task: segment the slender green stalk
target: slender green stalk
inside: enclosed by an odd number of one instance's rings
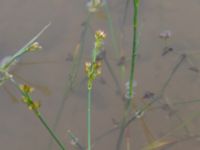
[[[137,48],[137,44],[138,38],[137,34],[138,30],[138,14],[139,4],[139,0],[133,0],[134,13],[133,16],[133,40],[132,47],[131,62],[130,77],[129,82],[129,86],[128,97],[127,102],[125,108],[124,116],[122,120],[120,132],[116,147],[116,150],[120,150],[123,139],[124,132],[126,128],[126,123],[128,115],[129,114],[133,99],[133,85],[135,69],[136,54]]]
[[[61,150],[66,150],[64,146],[60,141],[56,135],[53,131],[49,126],[42,115],[38,109],[40,107],[35,104],[37,103],[33,101],[31,96],[30,95],[31,90],[32,92],[31,87],[27,86],[26,87],[22,89],[18,83],[12,78],[10,79],[12,82],[20,92],[22,96],[23,101],[27,106],[29,109],[33,111],[35,115],[40,121],[47,130],[56,143],[57,143]]]
[[[103,58],[104,61],[106,66],[107,66],[108,69],[110,74],[111,74],[111,76],[116,86],[116,92],[120,94],[121,94],[122,91],[118,80],[115,74],[113,69],[112,68],[106,55],[106,53]]]
[[[5,70],[15,61],[20,57],[27,52],[29,46],[30,46],[40,37],[38,36],[42,36],[40,35],[52,24],[50,23],[44,27],[35,37],[34,36],[32,40],[31,40],[24,46],[16,53],[12,56],[8,62],[3,66],[0,66]]]
[[[181,55],[180,58],[181,56],[180,60],[173,69],[168,78],[164,84],[164,85],[161,90],[159,95],[162,95],[163,96],[165,91],[173,77],[175,73],[178,69],[184,60],[185,60],[186,56],[187,55]]]
[[[60,141],[53,131],[52,130],[48,125],[44,118],[42,117],[41,113],[37,112],[35,112],[36,115],[41,122],[47,130],[54,140],[59,146],[61,150],[66,150],[64,146]]]
[[[81,64],[80,66],[83,56],[84,48],[85,44],[86,34],[88,30],[89,25],[92,15],[91,13],[88,13],[87,17],[84,23],[84,27],[81,34],[80,39],[80,53],[77,57],[77,58],[73,60],[73,62],[69,75],[70,79],[71,80],[67,81],[67,87],[66,87],[62,101],[60,105],[57,113],[55,119],[53,126],[53,128],[55,131],[57,127],[63,112],[64,108],[65,108],[65,104],[69,96],[69,94],[72,88],[74,88],[75,84],[76,84],[77,78],[80,68]],[[47,147],[47,150],[51,150],[52,148],[52,143],[53,145],[51,138]]]
[[[50,25],[50,23],[44,27],[37,35],[24,46],[15,53],[14,55],[6,57],[4,59],[0,64],[0,72],[1,76],[0,81],[0,86],[2,86],[6,81],[10,79],[11,75],[9,72],[10,68],[17,63],[20,58],[26,53],[33,51],[35,51],[41,49],[41,46],[36,42],[35,42],[39,37]]]
[[[101,60],[97,60],[97,56],[102,48],[104,39],[106,38],[106,36],[104,32],[100,30],[97,30],[95,34],[95,40],[94,47],[92,53],[92,61],[90,62],[86,62],[85,65],[85,71],[87,75],[88,79],[88,83],[87,87],[88,91],[87,106],[87,126],[88,144],[88,150],[91,150],[91,106],[91,96],[92,92],[93,82],[96,78],[98,76],[101,74],[101,68],[102,64]]]
[[[131,104],[133,93],[133,83],[134,79],[135,67],[136,56],[137,48],[137,44],[138,36],[137,38],[138,26],[138,14],[139,4],[139,0],[133,0],[134,6],[133,24],[133,43],[132,47],[131,62],[131,69],[130,73],[129,86],[129,97],[127,105],[127,110],[129,111]]]
[[[80,144],[79,139],[75,136],[74,132],[73,134],[70,130],[68,130],[68,134],[73,144],[74,145],[80,150],[85,150],[85,147],[81,145],[83,144]]]
[[[120,28],[122,29],[120,29],[122,33],[123,28],[125,25],[127,17],[128,11],[128,7],[130,3],[130,0],[126,0],[125,7],[124,6],[124,11],[122,19],[122,22]]]
[[[106,13],[107,19],[109,30],[111,36],[111,40],[112,46],[115,51],[115,53],[116,59],[120,59],[120,52],[121,54],[119,46],[117,43],[116,35],[113,24],[112,18],[109,10],[109,6],[107,1],[106,0],[104,7]],[[121,66],[120,67],[120,71],[122,79],[124,78],[125,71],[125,67],[123,65]]]
[[[88,89],[88,94],[87,109],[87,133],[88,137],[87,142],[88,140],[87,146],[88,144],[88,150],[91,150],[91,99],[92,89]]]
[[[115,51],[116,58],[119,59],[120,55],[120,50],[118,45],[117,47],[117,43],[116,40],[117,42],[115,32],[113,26],[112,18],[110,14],[108,3],[106,0],[104,7],[106,13],[108,24],[109,30],[110,32],[112,45]]]

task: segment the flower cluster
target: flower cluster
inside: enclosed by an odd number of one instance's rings
[[[28,47],[27,46],[27,51],[31,52],[36,51],[42,49],[42,46],[37,42],[35,42],[32,44]]]
[[[33,88],[28,85],[22,84],[24,85],[21,85],[19,86],[20,90],[21,91],[23,96],[22,97],[22,101],[28,106],[29,110],[32,110],[37,111],[40,107],[40,103],[38,102],[33,101],[30,95],[30,92],[31,94],[34,90]]]
[[[95,37],[95,41],[94,48],[92,54],[92,62],[86,62],[84,68],[86,75],[87,73],[88,81],[88,89],[91,89],[92,88],[92,84],[96,77],[100,75],[102,71],[101,72],[102,64],[102,60],[98,60],[97,57],[100,52],[100,50],[101,50],[103,46],[103,42],[106,37],[106,35],[103,31],[99,30],[97,32],[96,30]]]
[[[88,9],[89,12],[93,13],[98,11],[105,3],[105,1],[103,0],[89,0],[86,5]]]
[[[103,41],[105,40],[106,36],[106,35],[103,31],[99,30],[97,32],[96,30],[95,37],[95,48],[97,49],[101,49],[104,44]]]
[[[92,88],[92,84],[93,82],[97,76],[101,75],[102,71],[101,72],[102,68],[101,70],[102,65],[102,61],[97,61],[93,63],[89,62],[87,62],[86,61],[85,66],[84,68],[88,78],[88,89],[91,89]]]

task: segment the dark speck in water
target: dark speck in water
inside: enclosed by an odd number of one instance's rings
[[[199,69],[197,67],[193,66],[188,68],[191,72],[192,71],[196,73],[199,73]]]
[[[156,94],[150,91],[146,91],[143,96],[142,99],[150,99],[154,97],[155,95]]]
[[[163,56],[164,56],[170,52],[172,52],[174,49],[171,47],[165,47],[163,50],[162,54],[160,55]]]

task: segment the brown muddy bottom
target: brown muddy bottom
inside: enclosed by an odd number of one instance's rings
[[[76,149],[71,143],[67,131],[70,130],[78,137],[80,143],[85,147],[87,142],[86,118],[87,94],[87,85],[82,63],[90,59],[94,39],[93,36],[95,30],[100,29],[105,30],[108,38],[105,43],[106,57],[108,62],[111,66],[124,94],[125,84],[129,77],[129,66],[132,41],[132,28],[131,24],[132,12],[132,5],[127,8],[127,18],[125,23],[123,21],[125,1],[119,0],[109,2],[110,10],[113,22],[118,47],[120,47],[121,52],[126,58],[126,62],[117,60],[115,51],[112,45],[111,35],[106,18],[106,14],[102,11],[92,17],[90,21],[90,26],[86,33],[85,38],[84,53],[76,81],[76,86],[71,90],[66,99],[66,87],[69,82],[69,75],[72,64],[70,55],[73,55],[75,48],[80,41],[81,32],[84,30],[84,22],[87,17],[86,1],[80,1],[70,0],[66,1],[62,0],[51,1],[47,0],[14,0],[10,1],[0,0],[0,60],[8,55],[12,55],[34,36],[47,24],[51,22],[52,24],[38,40],[43,47],[42,51],[29,54],[23,57],[19,64],[12,69],[15,75],[16,80],[22,83],[27,82],[37,88],[32,97],[42,102],[41,111],[52,128],[57,114],[62,105],[64,109],[57,126],[56,132],[64,143],[68,149]],[[199,111],[200,105],[198,101],[200,98],[199,90],[200,84],[199,71],[200,63],[199,42],[200,36],[199,32],[200,22],[198,14],[200,13],[200,2],[197,0],[192,1],[184,0],[170,0],[166,1],[154,0],[145,1],[141,0],[139,34],[140,38],[136,68],[136,79],[137,83],[135,99],[139,108],[145,103],[151,102],[151,97],[159,95],[169,78],[170,82],[167,85],[162,96],[144,115],[144,119],[138,119],[132,122],[129,129],[130,143],[131,150],[142,150],[147,144],[159,139],[154,143],[158,148],[165,150],[199,150],[200,145],[199,138]],[[27,109],[26,106],[20,103],[9,94],[8,90],[19,99],[21,98],[19,94],[9,81],[5,85],[7,89],[0,87],[0,95],[1,99],[0,104],[0,149],[9,150],[48,150],[50,138],[48,133],[41,124],[34,114]],[[118,89],[109,71],[106,63],[103,64],[103,75],[95,81],[92,98],[93,100],[92,109],[92,142],[96,141],[93,149],[98,150],[115,150],[119,129],[98,140],[96,138],[113,128],[119,122],[123,115],[124,99],[115,91]],[[171,35],[170,39],[160,38],[160,33],[170,30]],[[119,64],[125,63],[126,72],[123,79],[120,73]],[[54,143],[52,149],[56,150],[60,148]],[[64,98],[65,96],[65,105],[62,104]],[[125,143],[123,149],[127,149]]]

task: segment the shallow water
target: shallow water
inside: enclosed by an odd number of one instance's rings
[[[135,98],[141,106],[142,97],[147,90],[158,94],[170,74],[172,70],[181,59],[181,54],[186,54],[186,59],[182,62],[165,91],[164,96],[154,107],[166,102],[175,110],[175,114],[171,114],[165,109],[154,109],[145,113],[145,121],[156,140],[165,135],[177,127],[181,123],[180,118],[183,120],[188,120],[196,113],[200,107],[198,102],[189,104],[179,105],[172,105],[176,102],[199,99],[199,86],[200,88],[199,72],[191,71],[190,67],[195,67],[199,68],[200,64],[199,57],[200,37],[199,30],[200,22],[198,14],[200,13],[200,4],[198,0],[189,1],[187,0],[170,0],[166,1],[154,0],[141,0],[140,15],[140,24],[139,28],[140,44],[138,51],[138,57],[136,67],[136,75],[137,85]],[[39,85],[33,95],[34,99],[40,100],[42,104],[41,111],[47,119],[48,123],[53,126],[55,118],[62,101],[72,63],[66,60],[68,53],[73,53],[76,46],[79,42],[81,33],[83,29],[83,23],[87,16],[87,12],[84,1],[64,0],[48,1],[50,0],[12,0],[12,1],[0,0],[0,60],[6,56],[14,53],[33,37],[47,24],[51,22],[52,24],[38,40],[43,47],[43,50],[37,53],[28,54],[22,58],[21,62],[28,64],[20,64],[13,68],[14,72],[35,85]],[[17,150],[34,150],[47,149],[50,138],[47,132],[38,120],[23,104],[14,102],[2,88],[0,88],[0,116],[1,120],[0,125],[0,145],[1,149],[8,150],[12,149]],[[93,94],[92,135],[93,139],[114,126],[112,119],[119,121],[123,114],[123,100],[116,92],[115,84],[104,63],[103,74],[104,84],[102,84],[98,78],[95,82]],[[83,64],[82,62],[77,81],[78,85],[70,94],[64,106],[64,109],[56,131],[57,133],[68,149],[74,149],[67,134],[68,129],[74,132],[84,146],[87,142],[86,125],[86,111],[87,85],[84,79]],[[121,79],[119,68],[115,56],[115,51],[112,47],[111,37],[104,12],[100,13],[92,17],[89,30],[86,35],[85,42],[84,61],[89,60],[90,54],[93,44],[93,33],[91,32],[100,28],[106,31],[108,38],[105,44],[108,59],[120,83],[122,89],[124,89],[124,83],[128,80],[129,64],[126,65],[126,71],[125,79]],[[199,128],[199,120],[197,116],[188,126],[187,140],[183,140],[177,144],[171,145],[164,150],[198,150],[200,146],[199,138],[189,138],[194,136],[198,136]],[[131,28],[131,15],[132,9],[129,7],[127,19],[123,26],[123,38],[117,37],[118,43],[128,60],[132,43]],[[130,134],[131,138],[131,149],[140,150],[148,143],[145,137],[141,122],[138,120],[131,124]],[[121,28],[125,2],[121,0],[109,1],[110,10],[112,17],[116,35],[121,35]],[[105,137],[95,145],[94,150],[107,149],[115,149],[118,133],[118,131]],[[175,141],[184,137],[186,133],[184,129],[180,128],[164,139],[171,141]],[[159,38],[159,34],[166,29],[172,31],[172,36],[167,42]],[[19,94],[11,84],[7,82],[6,86],[19,98]],[[162,57],[163,49],[166,46],[175,49]],[[42,62],[44,63],[30,65],[31,62]],[[59,149],[55,143],[52,149]],[[43,88],[48,87],[49,92]],[[16,78],[20,82],[24,81]],[[147,98],[143,101],[149,101]],[[43,92],[40,91],[42,86]]]

